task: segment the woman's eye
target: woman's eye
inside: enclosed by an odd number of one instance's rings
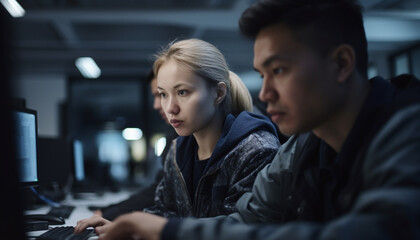
[[[187,91],[185,90],[179,90],[178,93],[178,95],[183,96],[187,94]]]
[[[159,96],[162,98],[166,97],[166,94],[164,93],[159,93]]]

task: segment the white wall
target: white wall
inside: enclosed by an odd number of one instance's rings
[[[55,137],[59,136],[59,107],[60,103],[66,100],[66,78],[64,75],[54,74],[36,74],[38,75],[31,74],[29,75],[25,75],[17,76],[12,82],[12,97],[22,98],[26,100],[26,107],[37,111],[38,117],[38,136]]]

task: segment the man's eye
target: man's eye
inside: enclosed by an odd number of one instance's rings
[[[280,67],[278,68],[274,68],[273,71],[274,74],[279,74],[283,72],[284,70],[284,69]]]

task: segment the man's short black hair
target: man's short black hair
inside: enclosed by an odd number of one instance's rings
[[[365,77],[367,76],[367,63],[368,59],[367,50],[367,42],[363,22],[362,8],[356,0],[260,0],[248,8],[242,15],[239,21],[239,26],[242,33],[248,37],[255,38],[262,29],[274,24],[281,23],[289,27],[297,41],[304,43],[323,54],[327,54],[333,49],[341,44],[347,44],[354,48],[356,56],[356,62],[358,71]]]

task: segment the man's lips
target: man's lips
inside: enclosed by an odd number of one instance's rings
[[[180,126],[183,122],[183,121],[175,119],[171,119],[173,120],[170,120],[171,125],[176,128]]]
[[[270,116],[272,121],[278,123],[285,117],[286,113],[284,112],[276,111],[272,111],[268,110],[267,112]]]
[[[272,121],[276,123],[280,123],[283,118],[284,118],[285,114],[286,113],[280,113],[276,114],[273,114],[271,117]]]

